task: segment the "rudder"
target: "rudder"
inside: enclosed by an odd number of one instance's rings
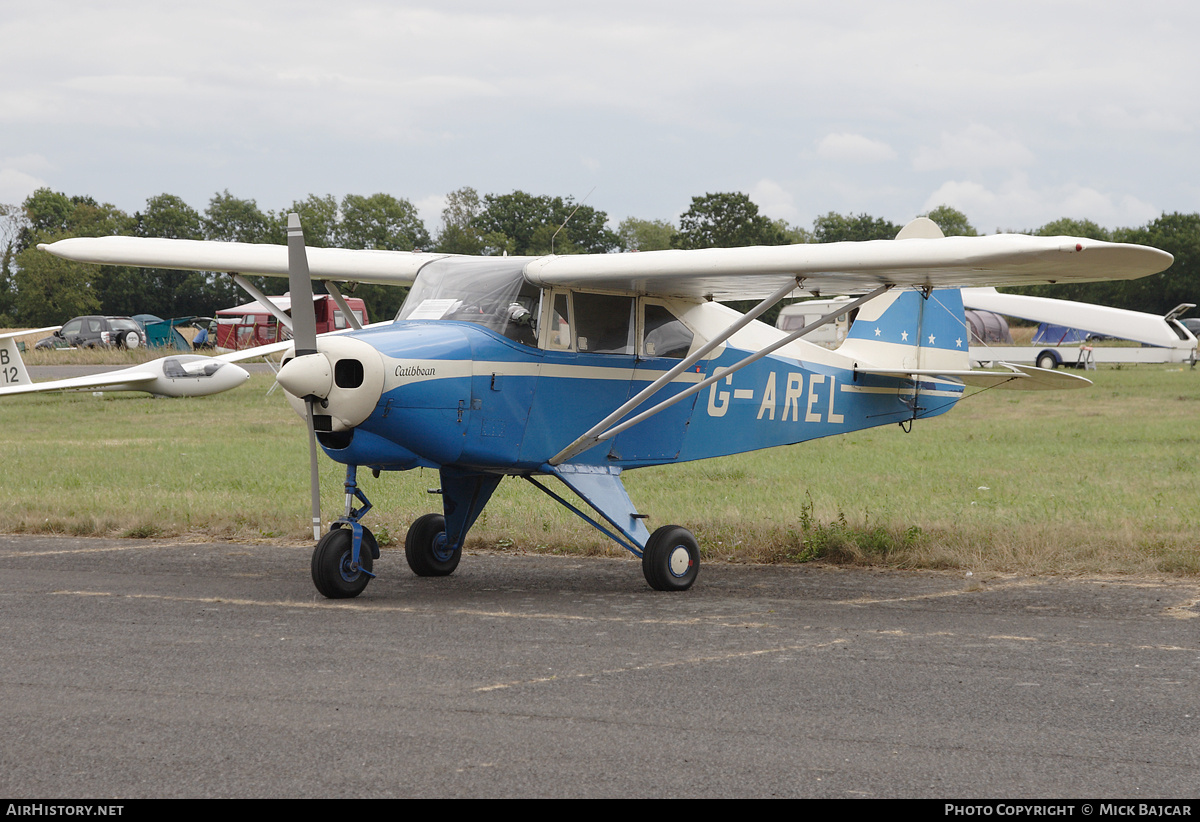
[[[26,331],[0,335],[0,387],[11,387],[28,385],[32,383],[22,359],[15,338],[30,333]]]

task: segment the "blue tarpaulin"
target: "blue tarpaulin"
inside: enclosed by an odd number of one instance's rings
[[[1087,340],[1090,333],[1081,329],[1077,329],[1055,324],[1040,323],[1032,339],[1032,344],[1044,344],[1055,345],[1077,343],[1081,343]]]

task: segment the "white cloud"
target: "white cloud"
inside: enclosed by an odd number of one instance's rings
[[[1074,183],[1037,187],[1031,184],[1026,174],[1016,174],[994,189],[973,180],[953,180],[945,182],[926,199],[923,207],[925,211],[944,204],[962,211],[976,228],[983,232],[998,230],[1031,230],[1059,218],[1090,219],[1105,227],[1132,227],[1142,225],[1160,215],[1161,210],[1133,195],[1102,191]],[[1013,215],[1021,215],[1029,224],[1013,225]]]
[[[885,142],[871,139],[860,134],[848,133],[827,134],[817,143],[817,154],[824,159],[860,163],[876,163],[895,159],[897,153]]]
[[[429,231],[432,237],[436,237],[442,226],[442,213],[446,206],[447,199],[446,195],[432,195],[412,201],[417,210],[420,217]]]
[[[51,164],[41,155],[25,155],[18,157],[8,157],[0,158],[0,203],[19,204],[37,189],[48,186],[47,182],[34,173],[50,170]]]
[[[799,217],[799,212],[795,205],[793,196],[778,183],[769,179],[762,179],[750,188],[749,194],[750,198],[759,208],[761,213],[773,219],[784,219],[790,222],[795,222]]]
[[[670,217],[666,210],[706,190],[727,190],[771,174],[753,193],[766,213],[797,221],[796,206],[777,180],[784,180],[806,212],[907,213],[944,180],[973,181],[998,198],[998,182],[1019,170],[1033,179],[1077,183],[1075,203],[1086,203],[1090,185],[1184,211],[1195,210],[1200,99],[1188,85],[1200,70],[1200,54],[1189,38],[1200,25],[1200,5],[1174,0],[1171,10],[1132,26],[1117,13],[1079,14],[1080,3],[1036,4],[1022,0],[1005,16],[968,3],[948,16],[938,3],[792,4],[769,0],[734,6],[702,0],[681,16],[668,5],[623,0],[573,6],[529,0],[508,3],[354,0],[338,3],[216,0],[190,5],[121,0],[94,5],[43,0],[8,4],[0,20],[0,129],[7,154],[40,153],[53,160],[54,173],[1,163],[6,168],[134,210],[165,187],[180,194],[229,189],[267,204],[286,202],[304,191],[387,191],[407,197],[469,184],[484,192],[520,189],[559,192],[560,181],[575,174],[603,185],[589,204],[613,214]],[[1139,210],[1117,194],[1100,193],[1095,202],[1120,214]],[[1032,224],[1032,217],[1016,211],[1001,224]],[[299,177],[298,153],[309,159]]]
[[[1032,152],[1017,140],[1005,137],[989,127],[974,124],[956,133],[942,132],[937,146],[923,146],[918,149],[913,160],[913,168],[918,171],[926,171],[957,168],[974,169],[993,167],[1017,168],[1033,164],[1035,158]]]

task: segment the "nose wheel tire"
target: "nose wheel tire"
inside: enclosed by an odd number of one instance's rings
[[[450,548],[448,541],[444,517],[439,514],[427,514],[414,521],[407,534],[405,542],[405,557],[412,571],[419,576],[445,576],[451,574],[458,566],[461,556],[461,547]]]
[[[693,534],[682,526],[668,525],[656,530],[650,537],[643,553],[642,566],[645,579],[652,589],[662,591],[683,591],[691,587],[697,578],[700,564],[699,546]]]
[[[360,552],[360,567],[352,567],[352,550],[353,534],[349,528],[337,528],[329,532],[318,542],[312,557],[312,577],[317,590],[324,596],[331,599],[352,598],[357,596],[365,589],[371,578],[364,570],[369,572],[373,568],[372,549],[374,537],[364,528]]]

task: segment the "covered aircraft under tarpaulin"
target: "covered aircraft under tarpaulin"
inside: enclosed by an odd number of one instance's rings
[[[1015,365],[996,371],[971,370],[960,287],[1142,277],[1165,269],[1173,258],[1157,249],[1074,238],[1015,235],[945,238],[927,218],[908,224],[895,241],[539,257],[473,257],[423,253],[306,249],[298,217],[290,215],[288,247],[114,237],[63,240],[41,249],[84,262],[287,276],[296,305],[313,279],[412,285],[395,324],[317,338],[311,312],[295,312],[295,355],[285,359],[277,378],[295,408],[310,422],[315,539],[321,527],[316,480],[316,445],[347,467],[345,511],[318,543],[312,558],[313,583],[326,597],[356,597],[368,584],[379,549],[361,521],[370,506],[356,479],[359,465],[377,472],[424,467],[440,471],[442,511],[416,518],[406,536],[405,557],[415,574],[439,577],[455,570],[468,531],[505,475],[525,479],[641,558],[646,581],[658,590],[684,590],[697,579],[699,544],[683,526],[663,525],[651,531],[623,488],[621,471],[782,445],[892,423],[904,425],[949,411],[968,385],[1038,389],[1088,385],[1077,377]],[[788,333],[754,321],[783,297],[824,293],[861,295],[815,322]],[[849,336],[836,351],[802,339],[840,314],[859,310]],[[715,301],[761,299],[745,316]],[[545,481],[554,476],[583,502],[573,502]]]

